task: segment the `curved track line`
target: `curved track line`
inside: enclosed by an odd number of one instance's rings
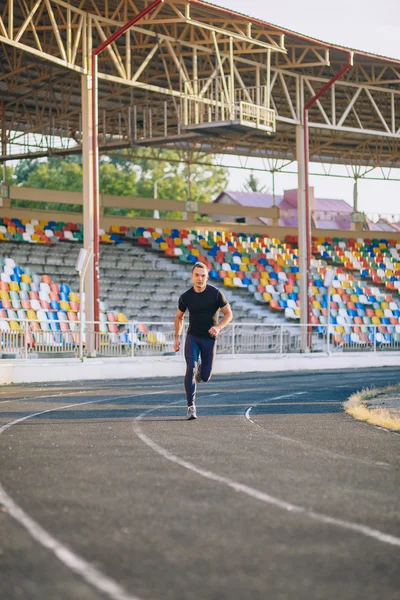
[[[133,420],[133,431],[144,443],[157,453],[169,461],[178,465],[207,479],[227,486],[237,492],[242,492],[250,497],[289,512],[294,513],[301,514],[313,520],[345,529],[356,532],[363,535],[391,545],[400,547],[400,538],[363,525],[328,516],[328,515],[310,510],[302,506],[293,504],[284,500],[278,498],[224,476],[219,475],[209,470],[202,468],[171,453],[166,449],[159,445],[146,435],[142,431],[139,424],[145,415],[165,407],[165,405],[161,405],[145,411]],[[178,402],[168,403],[168,406],[179,403]]]
[[[249,407],[244,413],[247,420],[254,425],[277,439],[283,440],[303,447],[332,458],[346,460],[355,462],[366,465],[387,469],[391,468],[396,469],[396,467],[384,462],[366,460],[356,457],[348,456],[322,448],[322,449],[303,441],[279,434],[261,425],[250,418],[250,413],[253,408],[259,406],[263,403],[271,402],[270,401],[292,396],[297,394],[289,394],[291,395],[277,397],[266,400],[263,400]],[[307,392],[300,392],[303,394]]]
[[[113,600],[142,600],[138,597],[130,594],[114,580],[106,575],[55,538],[23,511],[6,492],[0,482],[0,502],[14,519],[23,526],[36,541],[49,550],[67,567],[77,574],[89,584]],[[164,393],[159,391],[134,395],[114,396],[99,400],[99,399],[57,407],[28,415],[0,427],[0,435],[11,427],[28,419],[48,413],[85,405],[136,397],[159,394]]]

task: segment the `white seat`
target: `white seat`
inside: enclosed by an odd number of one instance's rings
[[[4,272],[2,273],[1,274],[1,281],[8,283],[10,283],[11,282],[10,275]]]
[[[5,265],[9,266],[13,268],[17,265],[16,264],[15,261],[11,258],[10,257],[6,257],[5,260]]]
[[[237,287],[244,287],[242,281],[239,277],[235,277],[234,279],[233,277],[233,284]]]
[[[50,302],[50,298],[48,293],[40,290],[39,295],[40,300],[47,302]]]
[[[295,313],[294,312],[293,308],[289,307],[285,308],[285,317],[288,319],[295,319],[296,317]]]
[[[41,282],[40,285],[40,293],[43,292],[46,294],[50,294],[51,289],[49,284],[44,282]],[[40,294],[39,295],[40,297]]]
[[[391,318],[393,318],[393,314],[391,310],[389,309],[384,309],[384,317]]]
[[[32,299],[31,302],[31,306],[32,310],[37,311],[41,309],[41,306],[39,300],[35,299]]]
[[[73,233],[70,231],[67,230],[63,232],[64,234],[64,238],[67,240],[73,241],[77,241],[75,237],[74,239]],[[100,231],[99,234],[100,236]]]
[[[10,331],[10,326],[8,322],[4,320],[0,320],[0,331],[6,332]]]
[[[297,306],[295,301],[291,299],[290,298],[287,302],[287,306],[290,308],[295,309]]]

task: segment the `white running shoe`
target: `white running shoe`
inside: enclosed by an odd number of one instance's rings
[[[187,419],[190,420],[197,419],[196,408],[194,404],[190,406],[188,406],[187,411]]]

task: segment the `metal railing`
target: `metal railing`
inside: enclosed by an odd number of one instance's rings
[[[15,321],[3,318],[0,322],[0,358],[74,357],[82,359],[87,358],[86,343],[90,336],[94,336],[95,355],[105,357],[120,357],[163,356],[174,355],[174,327],[172,322],[119,323],[115,322],[105,323],[84,322],[82,329],[80,322],[54,321]],[[311,353],[324,353],[400,351],[400,325],[350,325],[329,327],[321,325],[300,326],[288,324],[272,325],[257,323],[234,323],[225,328],[218,337],[217,353],[226,355],[245,354],[270,354],[279,355],[297,353],[306,345]],[[181,341],[181,353],[184,353],[185,332]]]

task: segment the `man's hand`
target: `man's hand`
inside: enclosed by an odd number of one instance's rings
[[[176,337],[174,343],[174,351],[177,352],[179,351],[180,347],[180,338],[178,337]]]
[[[217,337],[221,329],[219,326],[213,326],[209,329],[208,333],[214,337]]]

